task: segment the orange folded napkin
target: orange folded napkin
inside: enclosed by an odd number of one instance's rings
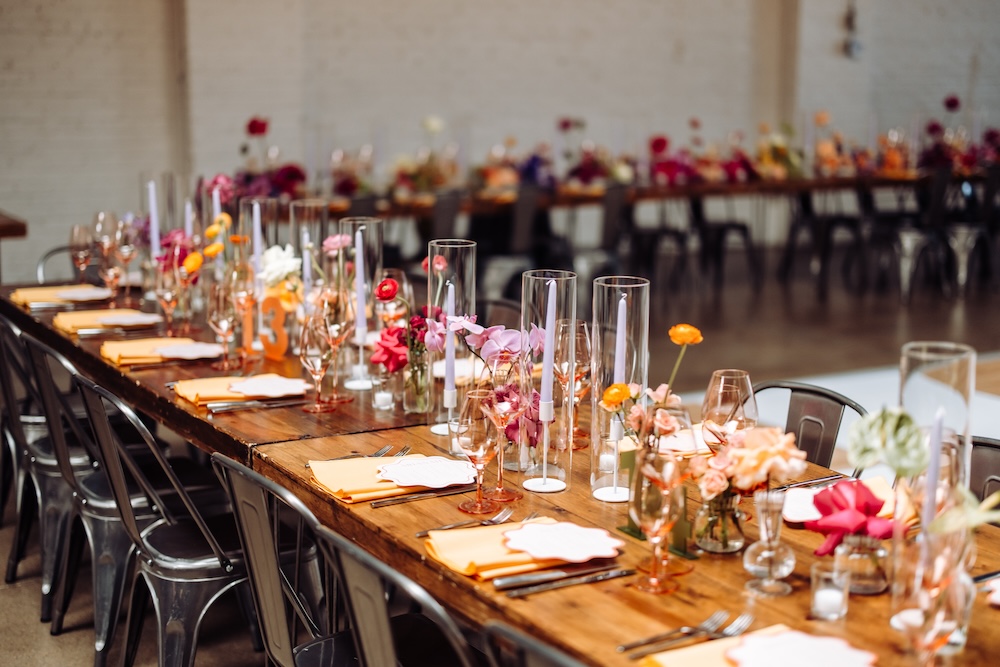
[[[877,498],[885,502],[877,516],[887,519],[895,519],[909,526],[918,523],[918,518],[915,508],[905,497],[898,512],[895,507],[896,495],[890,483],[883,477],[878,476],[862,480]]]
[[[235,401],[252,400],[267,397],[263,395],[249,395],[233,391],[229,388],[233,383],[245,381],[250,378],[221,376],[178,381],[174,387],[174,391],[176,395],[200,406],[210,402],[221,401]],[[254,380],[261,382],[276,379],[284,380],[283,376],[272,373],[253,376]]]
[[[57,295],[73,291],[90,291],[95,289],[93,285],[86,284],[84,285],[73,285],[51,286],[29,287],[16,289],[10,295],[11,301],[21,306],[29,306],[33,303],[71,303],[67,300]]]
[[[552,559],[536,559],[524,552],[511,550],[505,546],[504,533],[519,528],[520,524],[501,524],[499,525],[440,531],[431,530],[424,546],[429,556],[456,572],[482,580],[488,580],[496,577],[536,571],[564,564],[564,560]],[[539,518],[530,522],[554,524],[558,522],[550,518]]]
[[[408,458],[425,458],[421,453],[402,457],[364,457],[338,460],[310,461],[309,466],[316,481],[337,499],[348,504],[363,502],[427,490],[426,487],[402,487],[389,480],[384,480],[377,477],[378,469],[388,462],[402,460]]]
[[[149,315],[134,309],[99,309],[56,313],[52,323],[54,327],[68,334],[75,334],[79,329],[90,328],[103,328],[111,326],[100,321],[106,318],[140,315]]]
[[[732,667],[733,663],[726,659],[726,651],[739,645],[743,640],[743,636],[738,636],[698,643],[678,649],[673,649],[647,656],[638,663],[638,667]],[[788,626],[777,624],[745,635],[773,635],[789,630]]]
[[[102,344],[100,350],[101,356],[119,366],[136,364],[157,363],[163,361],[163,357],[154,351],[163,346],[192,344],[195,340],[188,338],[176,338],[158,337],[123,341],[107,341]]]

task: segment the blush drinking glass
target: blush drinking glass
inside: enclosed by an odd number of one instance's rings
[[[180,297],[181,285],[177,270],[177,266],[171,262],[167,262],[156,267],[155,294],[166,319],[166,334],[169,338],[174,335],[173,328],[173,315]]]
[[[207,323],[221,342],[223,349],[223,355],[221,360],[212,364],[214,370],[228,371],[234,367],[229,358],[229,348],[234,336],[234,330],[236,323],[236,311],[230,293],[228,285],[224,282],[218,282],[211,285],[209,289],[207,309]]]
[[[488,490],[485,495],[489,499],[504,502],[516,501],[524,496],[520,491],[504,486],[504,471],[518,471],[520,467],[517,455],[518,451],[517,442],[512,448],[508,427],[515,432],[518,419],[529,409],[532,401],[532,382],[523,357],[519,352],[502,351],[486,359],[486,366],[478,384],[488,390],[490,396],[482,404],[482,410],[493,422],[497,429],[500,443],[497,456],[498,464],[497,486]],[[509,447],[514,457],[505,464],[505,450]]]
[[[300,361],[313,380],[316,390],[315,404],[303,406],[303,411],[311,413],[321,413],[330,412],[336,409],[336,405],[331,402],[324,402],[322,398],[322,387],[323,379],[334,360],[338,350],[332,345],[327,331],[325,321],[321,316],[315,315],[306,321],[301,331],[300,342]]]
[[[90,227],[83,225],[74,225],[71,229],[69,244],[70,252],[72,261],[79,275],[79,280],[81,284],[86,283],[86,277],[85,272],[90,262],[93,253],[94,239],[92,231]]]
[[[630,516],[652,545],[653,551],[646,577],[635,585],[639,591],[657,594],[667,594],[675,591],[679,586],[666,570],[665,542],[676,522],[678,509],[681,505],[677,495],[684,492],[680,484],[679,464],[677,459],[670,450],[662,450],[655,444],[642,447],[636,454],[636,466],[629,510]]]
[[[730,436],[738,430],[750,429],[757,425],[758,412],[751,381],[747,371],[735,369],[722,369],[713,372],[706,392],[701,411],[703,440],[714,453],[727,444]]]
[[[138,230],[131,219],[123,219],[118,221],[115,231],[115,240],[114,253],[122,267],[122,275],[128,286],[129,265],[138,253]],[[130,294],[126,291],[124,305],[129,306],[132,302]]]
[[[495,512],[500,506],[496,501],[485,499],[483,491],[483,480],[485,467],[497,454],[499,440],[496,426],[486,414],[485,405],[491,398],[491,391],[482,389],[468,391],[460,416],[449,421],[449,430],[455,444],[454,448],[462,452],[476,468],[477,480],[476,499],[467,500],[457,505],[460,511],[470,514],[483,514]]]
[[[332,375],[332,391],[326,400],[330,403],[348,403],[355,398],[338,393],[339,355],[341,347],[354,334],[356,322],[352,295],[347,289],[331,287],[322,293],[316,314],[323,322],[326,335],[333,350],[333,358],[331,363]]]
[[[590,432],[579,427],[578,414],[579,405],[591,388],[591,345],[589,328],[585,320],[566,320],[558,320],[556,325],[553,373],[567,396],[572,396],[573,412],[573,431],[572,438],[574,451],[589,446]],[[571,350],[575,351],[574,362],[570,368]]]

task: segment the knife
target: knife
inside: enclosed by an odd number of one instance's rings
[[[506,595],[511,598],[519,598],[533,594],[581,584],[595,583],[636,574],[636,569],[617,569],[590,575],[573,577],[507,591]]]
[[[818,478],[791,483],[779,486],[772,490],[779,491],[794,488],[815,486],[820,485],[825,483],[842,479],[847,479],[843,476],[838,474]]]
[[[604,565],[586,568],[549,570],[525,574],[500,577],[493,580],[493,584],[496,590],[500,591],[525,586],[545,583],[580,576],[589,575],[614,569],[619,565],[612,563]]]
[[[209,362],[215,358],[199,358],[197,359],[171,359],[158,362],[154,362],[131,364],[123,364],[123,368],[129,371],[134,371],[147,370],[179,366],[183,366]]]
[[[1000,571],[995,571],[986,573],[973,577],[973,583],[978,584],[983,583],[995,579],[1000,578]]]
[[[298,399],[281,401],[266,401],[254,400],[235,403],[228,402],[222,405],[210,403],[206,404],[206,406],[212,414],[219,414],[244,410],[257,409],[290,407],[305,404],[307,399],[299,398]]]
[[[371,502],[372,508],[379,508],[426,499],[441,497],[465,493],[476,490],[476,484],[471,484],[452,487],[436,491],[418,493],[396,497],[388,498]]]
[[[136,337],[149,337],[156,334],[155,330],[150,328],[124,329],[126,328],[82,328],[74,331],[78,338]]]

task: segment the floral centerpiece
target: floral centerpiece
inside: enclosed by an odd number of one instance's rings
[[[333,152],[331,162],[331,174],[334,194],[346,197],[368,194],[372,191],[373,149],[371,145],[364,145],[355,154],[338,148]]]
[[[774,132],[768,123],[761,123],[758,128],[759,132],[756,154],[755,169],[764,180],[782,180],[802,176],[802,162],[801,153],[791,147],[793,132],[789,125],[783,125]]]
[[[302,268],[302,259],[296,255],[295,250],[290,243],[283,246],[275,245],[268,248],[261,254],[261,275],[265,288],[265,297],[275,297],[279,299],[285,312],[294,312],[303,300],[304,296],[304,289],[301,276]]]

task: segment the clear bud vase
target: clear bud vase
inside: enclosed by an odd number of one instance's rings
[[[695,544],[705,552],[722,554],[738,552],[744,545],[746,540],[741,525],[742,515],[738,506],[740,497],[730,491],[726,491],[703,503],[696,515],[693,525]]]
[[[537,415],[529,408],[528,418],[520,420],[521,428],[519,458],[522,475],[522,487],[526,490],[539,493],[559,492],[567,488],[571,477],[574,422],[574,398],[570,376],[576,367],[575,346],[558,346],[555,341],[560,322],[576,322],[576,274],[570,271],[541,269],[522,273],[522,330],[529,332],[528,348],[525,352],[527,362],[534,370],[531,374],[533,390],[537,390],[539,399]]]
[[[339,234],[343,236],[346,246],[343,251],[346,283],[345,287],[355,300],[355,329],[353,339],[343,346],[348,350],[349,377],[343,382],[346,389],[358,391],[371,390],[371,384],[366,343],[369,331],[376,331],[374,316],[374,293],[377,278],[382,271],[383,235],[383,220],[373,217],[348,217],[339,221]]]
[[[643,278],[627,276],[610,276],[595,279],[593,283],[592,355],[591,370],[592,392],[591,447],[591,492],[594,497],[605,502],[627,502],[629,498],[629,475],[621,460],[622,448],[626,433],[625,417],[619,412],[609,412],[599,405],[605,391],[613,384],[637,384],[642,394],[647,384],[648,350],[649,281]]]
[[[863,595],[876,595],[888,590],[888,552],[880,539],[866,535],[846,535],[841,543],[834,551],[838,570],[850,572],[849,593]]]

